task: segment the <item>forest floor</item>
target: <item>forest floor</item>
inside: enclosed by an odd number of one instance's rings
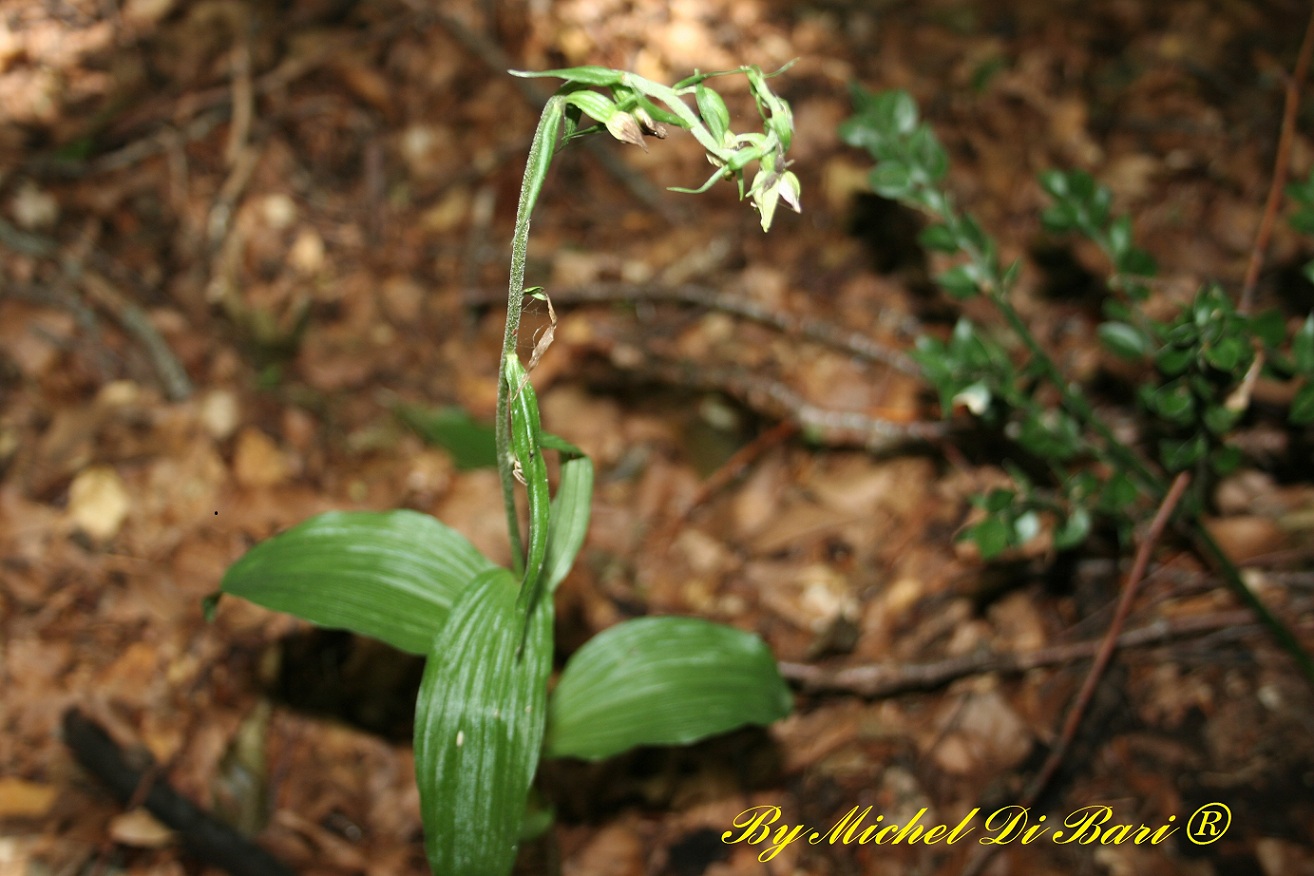
[[[398,419],[397,405],[455,406],[492,421],[511,223],[536,107],[505,70],[602,63],[668,82],[700,70],[798,62],[774,83],[794,107],[803,214],[781,213],[768,236],[728,185],[696,198],[663,191],[706,178],[701,149],[677,131],[645,152],[600,137],[559,157],[537,212],[527,281],[548,288],[562,322],[535,378],[548,427],[589,452],[599,471],[591,536],[559,596],[558,649],[563,659],[597,631],[635,614],[694,614],[758,632],[784,663],[883,668],[917,688],[912,668],[983,654],[979,667],[919,690],[799,692],[793,716],[682,750],[641,750],[601,764],[548,763],[540,781],[558,822],[522,849],[519,872],[609,876],[959,874],[984,847],[974,841],[928,845],[793,844],[763,864],[764,846],[721,841],[750,807],[779,806],[781,822],[826,830],[856,806],[889,823],[950,824],[1020,805],[1091,663],[1075,657],[1020,673],[997,672],[989,657],[1101,639],[1130,559],[1101,536],[1078,552],[1022,551],[989,564],[957,537],[974,517],[969,497],[1005,481],[996,450],[973,441],[869,447],[863,430],[940,416],[919,381],[808,340],[801,325],[834,325],[905,350],[919,332],[944,335],[961,307],[932,289],[940,262],[917,246],[918,217],[865,193],[869,159],[839,142],[851,84],[911,91],[950,152],[954,194],[1023,266],[1017,305],[1064,367],[1087,377],[1111,366],[1094,341],[1105,265],[1094,247],[1042,231],[1040,170],[1081,167],[1106,184],[1161,267],[1151,306],[1167,307],[1211,280],[1238,288],[1272,174],[1285,83],[1308,11],[1296,0],[1024,3],[567,0],[557,3],[402,2],[203,0],[0,0],[0,874],[216,873],[140,810],[126,812],[76,763],[61,738],[61,716],[76,706],[127,749],[148,750],[173,788],[244,826],[297,873],[426,873],[408,730],[419,671],[413,659],[228,598],[208,623],[201,602],[251,544],[323,510],[409,508],[439,515],[496,560],[508,558],[496,472],[462,470]],[[1105,676],[1056,779],[1029,816],[1051,827],[1086,807],[1109,805],[1113,823],[1177,828],[1160,843],[1000,844],[985,874],[1314,874],[1314,690],[1218,580],[1169,538],[1162,545],[1127,627],[1205,630],[1123,650]],[[1216,530],[1255,588],[1314,649],[1314,481],[1291,433],[1262,426],[1248,432],[1254,461],[1215,490]],[[1299,271],[1312,247],[1281,225],[1269,250],[1259,302],[1302,320],[1314,297]],[[1209,845],[1185,826],[1208,803],[1230,810],[1230,829]],[[1314,165],[1314,116],[1305,109],[1291,155],[1301,177]],[[721,297],[779,314],[783,328],[748,321],[717,306]],[[746,89],[727,78],[735,118],[754,114]]]

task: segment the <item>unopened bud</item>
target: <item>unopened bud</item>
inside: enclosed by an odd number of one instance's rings
[[[650,114],[640,105],[634,111],[634,115],[638,122],[644,134],[653,136],[659,139],[665,139],[667,135],[667,130],[664,125],[654,120]]]
[[[640,146],[647,152],[647,147],[643,140],[643,131],[638,120],[632,114],[618,111],[609,117],[605,123],[607,130],[618,140],[622,142]]]

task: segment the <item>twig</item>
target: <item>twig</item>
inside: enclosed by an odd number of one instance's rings
[[[1138,549],[1130,572],[1121,594],[1112,620],[1081,688],[1068,712],[1061,732],[1042,767],[1027,788],[1021,804],[1024,810],[1034,806],[1056,773],[1068,751],[1101,679],[1118,645],[1121,632],[1149,563],[1151,553],[1169,522],[1190,481],[1190,472],[1184,471],[1177,475],[1161,503]],[[998,846],[988,846],[980,850],[964,871],[964,876],[973,876],[981,871]]]
[[[1293,71],[1286,84],[1284,110],[1279,142],[1274,162],[1274,168],[1265,208],[1251,253],[1240,296],[1238,308],[1241,313],[1247,313],[1253,305],[1260,272],[1273,230],[1289,170],[1290,154],[1294,138],[1295,123],[1299,104],[1300,86],[1307,74],[1314,51],[1314,8],[1312,8]]]
[[[653,301],[670,301],[695,305],[737,316],[775,329],[785,334],[801,337],[850,355],[859,360],[885,365],[902,373],[916,376],[920,374],[918,366],[902,351],[879,343],[859,332],[850,331],[820,320],[793,316],[717,290],[711,287],[692,283],[682,283],[674,285],[636,285],[621,283],[596,283],[551,291],[557,302],[593,302],[638,300]],[[479,290],[468,294],[466,304],[494,304],[497,300],[492,291]]]
[[[106,279],[96,272],[85,270],[76,259],[62,258],[62,269],[71,286],[81,289],[85,298],[106,310],[124,330],[142,346],[168,398],[172,401],[180,401],[189,397],[194,389],[187,373],[143,311],[132,303]],[[28,286],[12,286],[3,292],[41,302],[49,301],[70,309],[83,327],[95,328],[95,320],[90,310],[70,296]],[[24,232],[14,232],[22,237],[12,239],[6,235],[12,230],[0,220],[0,245],[22,247],[22,251],[42,257],[52,257],[59,252],[59,245],[54,239]]]
[[[65,742],[80,764],[105,785],[119,802],[125,805],[135,799],[141,800],[148,811],[164,824],[178,832],[184,846],[202,862],[219,867],[236,876],[292,876],[293,871],[279,860],[197,806],[154,775],[153,762],[139,769],[129,764],[123,753],[101,726],[74,708],[63,715],[63,734]]]
[[[231,121],[224,153],[225,162],[230,169],[238,162],[248,143],[255,115],[255,95],[252,77],[251,39],[249,29],[236,37],[232,53],[232,108]]]
[[[961,678],[989,673],[1016,675],[1038,668],[1067,664],[1094,656],[1103,646],[1103,641],[1085,641],[1058,645],[1017,653],[975,653],[928,663],[867,665],[835,670],[809,664],[786,662],[779,663],[781,675],[804,691],[815,693],[845,693],[871,699],[884,698],[907,692],[934,690]],[[1168,620],[1162,619],[1117,637],[1116,647],[1122,649],[1152,646],[1174,640],[1221,630],[1238,635],[1256,630],[1252,616],[1244,609]]]
[[[54,255],[58,249],[56,242],[48,237],[23,231],[0,219],[0,245],[15,252],[38,257],[49,257]]]
[[[677,385],[724,392],[763,414],[792,420],[808,439],[832,446],[860,446],[872,452],[884,452],[909,443],[941,440],[947,433],[950,425],[942,421],[919,421],[901,422],[894,416],[883,416],[881,412],[846,411],[824,408],[807,400],[791,387],[777,380],[737,368],[689,362],[685,363],[656,359],[644,363],[636,369]]]
[[[1114,616],[1084,683],[1068,714],[1060,738],[1026,793],[1027,805],[1032,805],[1052,778],[1074,738],[1078,727],[1102,676],[1117,648],[1118,640],[1148,566],[1151,554],[1190,482],[1190,473],[1185,471],[1178,474],[1170,487],[1137,551],[1134,562],[1116,608]]]
[[[746,445],[739,449],[723,464],[707,477],[687,503],[682,513],[673,520],[676,526],[682,525],[694,511],[743,473],[767,452],[785,442],[797,432],[797,425],[788,421],[782,421],[759,435]]]
[[[141,345],[160,381],[167,398],[172,401],[183,401],[192,394],[193,388],[187,373],[143,311],[131,302],[106,279],[93,271],[83,271],[77,279],[89,299],[103,308]]]

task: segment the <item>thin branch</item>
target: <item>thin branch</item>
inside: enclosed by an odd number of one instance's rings
[[[1072,742],[1097,686],[1118,646],[1118,640],[1147,569],[1153,551],[1190,482],[1189,471],[1178,474],[1171,485],[1137,551],[1134,562],[1116,608],[1114,616],[1084,683],[1069,711],[1060,738],[1026,793],[1027,806],[1033,805],[1053,777]]]
[[[1253,305],[1260,272],[1275,224],[1278,210],[1289,172],[1291,148],[1293,144],[1296,118],[1299,106],[1300,87],[1306,76],[1314,53],[1314,7],[1310,14],[1294,68],[1286,84],[1284,112],[1271,183],[1264,211],[1251,253],[1237,309],[1242,313],[1248,313]]]
[[[1121,632],[1147,569],[1154,548],[1168,524],[1190,481],[1190,472],[1183,471],[1177,475],[1161,503],[1138,549],[1130,572],[1119,599],[1113,618],[1082,686],[1069,710],[1061,732],[1042,767],[1027,788],[1021,804],[1024,810],[1033,807],[1056,773],[1072,744],[1097,687],[1117,648]],[[964,876],[973,876],[981,871],[998,847],[989,846],[968,863]]]
[[[637,370],[677,385],[722,392],[740,401],[752,409],[770,416],[792,420],[809,440],[832,446],[860,446],[872,452],[884,452],[911,443],[941,440],[948,432],[949,424],[942,421],[900,421],[896,415],[885,416],[879,411],[833,410],[812,403],[783,382],[738,368],[701,363],[654,360],[642,363]]]
[[[15,252],[37,257],[50,257],[56,254],[58,250],[58,244],[52,239],[41,235],[20,230],[0,219],[0,246],[7,248]]]
[[[104,308],[143,349],[163,387],[166,397],[171,401],[182,401],[191,396],[193,387],[188,374],[142,309],[130,301],[106,279],[95,272],[85,271],[78,278],[87,298]]]
[[[810,664],[780,662],[781,675],[804,691],[814,693],[846,693],[870,699],[884,698],[907,692],[935,690],[961,678],[991,673],[1017,675],[1038,668],[1063,665],[1096,656],[1105,642],[1092,640],[1058,645],[1017,653],[975,653],[928,663],[873,664],[835,670]],[[1163,619],[1117,636],[1116,647],[1120,649],[1148,647],[1179,639],[1222,630],[1239,635],[1256,630],[1251,614],[1243,609],[1168,620]]]
[[[920,369],[904,352],[877,342],[859,332],[846,330],[826,321],[796,316],[771,309],[741,297],[721,292],[712,287],[693,283],[682,283],[674,285],[637,285],[622,283],[595,283],[552,291],[553,298],[559,302],[666,301],[690,304],[733,315],[773,328],[784,334],[804,338],[850,355],[856,359],[883,365],[905,374],[920,376]],[[477,290],[466,297],[466,304],[495,304],[492,291]]]

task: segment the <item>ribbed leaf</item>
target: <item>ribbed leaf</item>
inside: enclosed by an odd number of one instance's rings
[[[543,584],[551,594],[569,572],[588,532],[594,472],[591,460],[587,457],[579,456],[562,463],[558,491],[551,503],[548,543],[543,573]]]
[[[495,566],[462,536],[430,516],[405,509],[386,512],[331,512],[317,516],[254,547],[225,573],[220,592],[240,596],[265,607],[294,614],[320,626],[345,629],[379,639],[403,651],[426,655],[452,604],[471,578]]]
[[[521,650],[522,618],[516,608],[518,581],[505,569],[493,569],[472,581],[456,603],[431,652],[418,697],[415,736],[415,762],[429,862],[435,876],[506,876],[514,864],[529,788],[538,764],[546,715],[546,685],[551,666],[553,609],[551,599],[538,600]]]
[[[766,724],[785,716],[792,708],[792,698],[765,643],[756,635],[691,617],[638,618],[610,628],[589,641],[568,662],[549,704],[546,755],[601,759],[638,745],[682,745],[747,724]]]

